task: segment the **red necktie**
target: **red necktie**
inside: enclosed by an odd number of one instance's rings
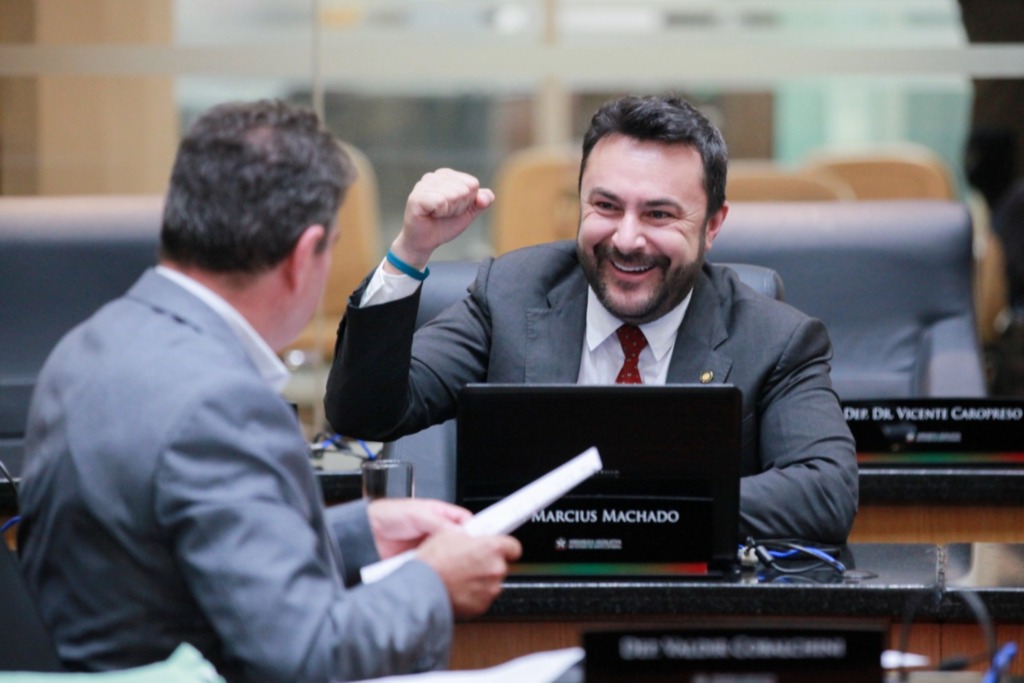
[[[647,341],[642,331],[636,326],[625,324],[618,328],[616,332],[625,356],[623,364],[615,380],[616,384],[642,384],[638,366],[639,353],[647,346]]]

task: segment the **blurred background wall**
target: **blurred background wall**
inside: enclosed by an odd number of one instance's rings
[[[516,150],[539,144],[575,144],[596,105],[618,94],[674,91],[694,101],[722,127],[734,159],[768,159],[794,165],[821,148],[863,148],[893,142],[920,143],[948,162],[961,194],[968,189],[965,150],[976,125],[1001,140],[1019,141],[1024,97],[1019,96],[1024,70],[1024,3],[1006,0],[347,0],[1,0],[0,5],[0,195],[162,192],[177,137],[200,110],[227,99],[279,97],[317,107],[337,134],[367,154],[378,178],[381,210],[381,253],[397,227],[406,192],[422,173],[441,165],[463,168],[491,184],[502,160]],[[468,238],[453,245],[456,257],[489,252],[488,222],[482,219]],[[1013,160],[1010,173],[1020,175],[1020,160]]]

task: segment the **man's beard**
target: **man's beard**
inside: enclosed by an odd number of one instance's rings
[[[599,244],[589,253],[578,245],[578,258],[587,280],[604,307],[616,317],[625,322],[637,325],[653,321],[663,316],[679,304],[693,288],[705,262],[705,247],[702,237],[697,257],[693,261],[670,268],[670,261],[664,257],[646,257],[628,256],[607,245]],[[662,273],[661,282],[654,287],[646,298],[626,305],[615,302],[609,294],[607,282],[602,279],[602,265],[610,260],[629,265],[651,264]]]

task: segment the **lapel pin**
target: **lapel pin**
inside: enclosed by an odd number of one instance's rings
[[[713,371],[703,371],[700,376],[700,382],[703,384],[707,384],[711,382],[714,376]]]

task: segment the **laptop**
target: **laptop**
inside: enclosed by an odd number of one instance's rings
[[[603,469],[534,516],[513,533],[523,543],[523,557],[512,568],[510,579],[543,577],[714,578],[736,575],[738,545],[741,412],[741,391],[732,385],[619,385],[471,384],[461,391],[457,415],[456,502],[476,513],[593,446],[600,451]]]

